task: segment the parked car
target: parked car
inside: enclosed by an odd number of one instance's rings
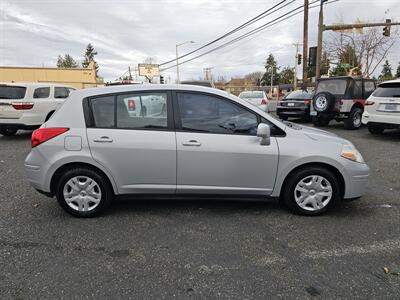
[[[267,96],[264,91],[244,91],[239,94],[239,98],[240,98],[254,105],[259,107],[262,111],[269,112],[269,100]]]
[[[25,161],[25,169],[30,183],[40,192],[51,197],[55,195],[62,208],[69,213],[81,217],[90,217],[98,214],[110,204],[115,196],[160,195],[176,197],[188,195],[199,197],[203,195],[228,198],[232,196],[281,198],[284,203],[295,212],[306,215],[317,215],[326,211],[342,199],[351,199],[359,197],[364,193],[369,174],[369,169],[358,150],[348,141],[330,133],[290,123],[285,124],[237,97],[216,89],[181,85],[133,85],[80,90],[72,93],[70,99],[39,129],[32,134],[32,149]],[[125,98],[162,96],[166,109],[160,108],[159,114],[145,115],[130,115],[126,105]]]
[[[366,108],[363,114],[362,120],[363,124],[367,125],[369,131],[373,134],[380,134],[386,129],[391,129],[400,128],[400,79],[389,81],[381,83],[369,98],[365,104]]]
[[[317,81],[315,93],[312,101],[311,114],[313,121],[316,126],[327,126],[332,119],[339,121],[343,121],[346,129],[359,129],[362,125],[362,114],[364,111],[365,101],[372,93],[376,87],[374,79],[356,78],[348,76],[340,77],[322,78]]]
[[[302,90],[295,90],[286,95],[280,102],[279,100],[276,110],[278,117],[283,120],[287,120],[290,117],[298,118],[302,118],[308,120],[310,117],[310,106],[313,95],[312,91]]]
[[[68,86],[43,83],[0,83],[0,134],[7,136],[11,136],[17,133],[18,129],[33,129],[37,128],[50,118],[55,111],[65,100],[69,95],[73,88]]]

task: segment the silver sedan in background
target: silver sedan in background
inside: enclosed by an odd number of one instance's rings
[[[248,102],[253,105],[257,106],[262,110],[266,112],[269,112],[269,100],[267,96],[264,91],[244,91],[239,94],[239,98],[240,98]]]

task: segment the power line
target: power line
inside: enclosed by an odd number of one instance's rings
[[[266,23],[246,33],[219,46],[209,50],[192,58],[186,60],[179,63],[179,65],[189,62],[208,54],[230,45],[241,40],[258,33],[272,26],[284,21],[297,15],[303,12],[304,9],[297,12],[294,12],[304,7],[302,5],[278,17],[273,20]],[[165,67],[159,71],[163,71],[172,68],[176,66],[169,66],[171,67]],[[315,8],[320,6],[318,4],[313,6],[309,6],[310,9]],[[335,0],[325,3],[329,4],[340,1],[338,0]],[[321,0],[316,0],[312,2],[311,1],[310,5],[318,2]]]
[[[160,64],[160,66],[161,66],[174,62],[178,59],[180,59],[192,54],[207,47],[236,32],[266,17],[287,6],[296,1],[297,0],[292,0],[284,5],[280,7],[279,6],[288,0],[282,0],[282,1],[265,11],[253,18],[232,30],[225,34],[204,45],[193,50],[178,57],[165,62]]]

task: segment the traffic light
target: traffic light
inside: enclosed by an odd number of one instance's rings
[[[392,26],[385,26],[383,29],[383,36],[389,37],[390,35],[390,27]],[[390,24],[391,23],[391,19],[386,19],[386,23]]]
[[[160,84],[164,84],[164,76],[160,75]]]
[[[300,65],[301,65],[302,61],[302,56],[299,52],[297,55],[297,64]]]

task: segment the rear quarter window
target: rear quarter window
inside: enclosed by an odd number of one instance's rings
[[[94,126],[98,128],[115,128],[115,96],[104,96],[106,97],[91,98],[90,102],[93,115]]]
[[[48,98],[50,95],[50,87],[42,87],[40,88],[36,88],[34,91],[33,99],[34,98]]]

